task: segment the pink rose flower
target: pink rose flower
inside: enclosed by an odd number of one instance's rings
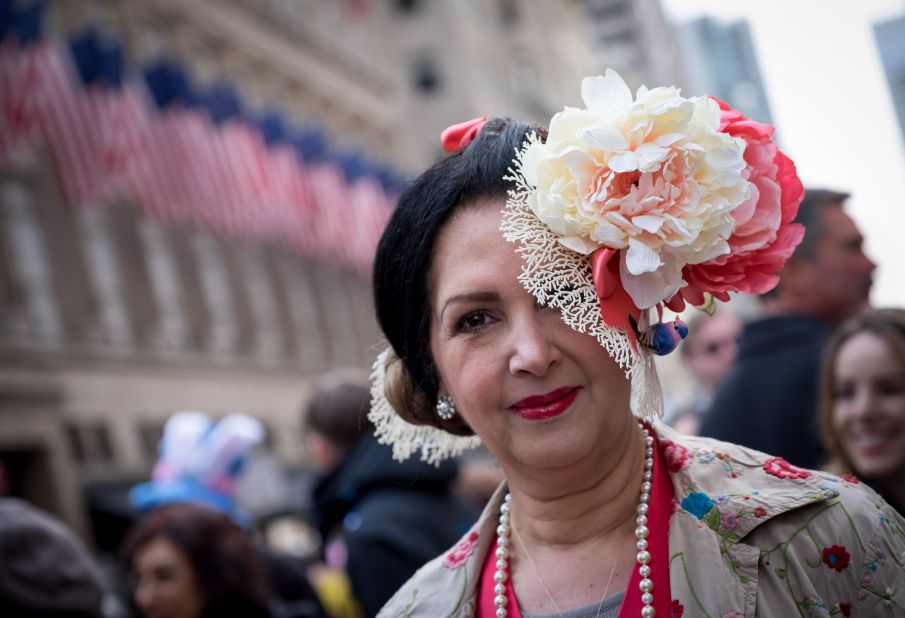
[[[763,464],[763,468],[765,472],[779,478],[786,479],[790,478],[795,479],[804,479],[811,476],[810,472],[792,465],[781,457],[772,457]]]
[[[451,570],[457,569],[464,565],[469,557],[472,555],[475,550],[479,536],[476,531],[472,531],[461,539],[446,556],[443,561],[442,566]]]
[[[728,292],[732,291],[759,294],[772,290],[779,281],[777,274],[803,238],[804,227],[793,222],[804,194],[804,188],[797,175],[794,163],[779,150],[772,139],[774,128],[747,118],[721,101],[717,101],[722,111],[720,130],[746,142],[744,157],[746,164],[745,174],[752,187],[749,198],[731,211],[737,227],[727,241],[732,251],[701,264],[689,264],[683,270],[683,278],[689,284],[678,293],[686,300],[696,305],[704,304],[703,292],[707,292],[724,301],[729,300]],[[681,301],[674,297],[670,304],[681,306]]]
[[[659,441],[662,453],[666,461],[668,469],[670,473],[676,473],[689,467],[691,463],[691,456],[689,450],[685,447],[667,439]]]

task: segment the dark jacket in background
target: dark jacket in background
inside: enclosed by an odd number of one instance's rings
[[[272,595],[271,604],[271,613],[273,618],[327,618],[327,615],[307,577],[307,564],[300,558],[262,546],[256,546],[256,552],[268,577]]]
[[[784,458],[794,465],[814,469],[824,463],[818,428],[818,379],[823,349],[833,329],[824,322],[801,316],[776,316],[753,322],[745,327],[739,342],[739,355],[735,365],[720,384],[714,401],[703,420],[701,435],[742,445]]]
[[[379,444],[373,436],[367,436],[346,455],[340,465],[316,486],[314,500],[321,533],[325,539],[340,530],[348,550],[348,572],[353,589],[367,616],[374,616],[390,597],[424,564],[452,546],[473,523],[477,515],[451,489],[458,470],[455,462],[446,461],[438,468],[411,458],[401,463],[393,460],[390,447]]]

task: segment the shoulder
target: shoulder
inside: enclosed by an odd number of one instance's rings
[[[846,616],[853,609],[859,615],[901,615],[893,611],[905,612],[905,590],[901,584],[905,579],[905,520],[872,490],[852,477],[837,477],[824,473],[818,478],[836,495],[831,498],[783,513],[766,521],[742,541],[759,549],[763,569],[759,588],[781,594],[792,594],[798,603],[809,603]]]
[[[682,436],[658,427],[664,462],[670,469],[676,500],[677,517],[712,531],[719,542],[720,552],[738,559],[736,548],[756,548],[758,599],[764,594],[768,604],[783,597],[800,607],[823,606],[845,616],[844,607],[860,608],[860,615],[874,615],[893,606],[905,611],[905,520],[868,486],[852,476],[838,476],[825,472],[799,468],[782,459],[743,447],[706,438]]]

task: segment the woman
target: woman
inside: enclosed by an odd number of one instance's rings
[[[791,223],[802,192],[793,167],[773,146],[769,129],[707,99],[682,99],[675,89],[640,90],[636,101],[616,73],[610,72],[581,84],[586,109],[568,109],[554,117],[549,130],[501,119],[463,123],[444,132],[444,146],[455,153],[424,172],[402,195],[377,251],[373,281],[378,318],[391,347],[375,362],[371,415],[381,440],[392,444],[399,459],[415,453],[433,463],[482,442],[498,458],[507,479],[472,530],[448,553],[425,566],[386,605],[379,616],[754,616],[789,616],[816,613],[875,615],[905,610],[902,562],[905,523],[867,488],[793,467],[780,459],[704,438],[685,438],[662,426],[637,420],[657,418],[661,402],[649,350],[667,353],[684,333],[684,323],[648,324],[647,309],[705,303],[705,293],[727,301],[729,291],[763,292],[775,284],[775,274],[802,234]],[[878,568],[862,580],[862,564]]]
[[[186,503],[176,503],[157,508],[131,530],[124,542],[123,551],[124,561],[135,579],[134,604],[140,616],[150,618],[269,617],[267,584],[262,566],[254,549],[242,530],[224,515],[204,506]]]
[[[837,331],[826,350],[822,370],[820,416],[824,442],[831,456],[830,468],[839,473],[859,476],[889,501],[900,513],[905,512],[905,311],[898,309],[870,309],[848,321]]]

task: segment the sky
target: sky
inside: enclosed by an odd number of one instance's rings
[[[852,193],[846,207],[866,238],[866,252],[878,264],[872,294],[873,305],[905,307],[905,150],[871,27],[875,22],[905,14],[905,0],[662,0],[668,18],[679,24],[704,15],[723,21],[746,19],[749,23],[764,86],[784,151],[793,159],[806,186],[818,186]]]

